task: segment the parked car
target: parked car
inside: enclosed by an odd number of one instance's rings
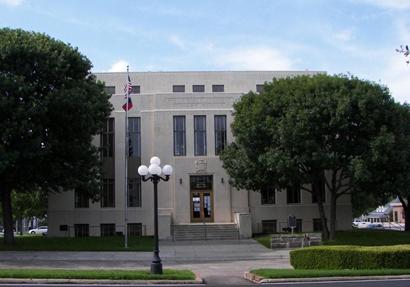
[[[29,234],[39,234],[46,235],[48,231],[48,227],[46,226],[39,226],[39,227],[32,229],[29,230]]]
[[[382,229],[384,228],[383,225],[384,224],[378,223],[372,223],[368,225],[367,228],[370,229]]]

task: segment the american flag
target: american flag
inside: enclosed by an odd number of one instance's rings
[[[131,99],[130,94],[132,90],[132,86],[129,74],[128,77],[128,81],[124,88],[125,98],[126,100],[128,97],[128,103],[127,105],[127,100],[122,107],[125,111],[127,111],[133,108],[132,100]]]

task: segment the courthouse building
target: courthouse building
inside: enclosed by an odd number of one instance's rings
[[[97,78],[104,82],[114,108],[101,134],[95,137],[95,144],[103,147],[104,181],[101,201],[94,202],[72,191],[49,195],[48,222],[50,236],[103,236],[124,233],[126,223],[129,235],[153,235],[153,185],[150,181],[142,183],[137,173],[138,166],[142,164],[149,165],[150,158],[155,155],[161,159],[161,165],[170,164],[174,171],[168,182],[159,182],[158,189],[160,238],[168,239],[249,237],[253,233],[286,231],[288,216],[295,215],[297,224],[296,230],[304,232],[319,231],[321,227],[316,203],[311,194],[301,190],[267,190],[260,192],[237,190],[229,184],[230,179],[223,167],[218,155],[223,148],[234,140],[230,128],[233,118],[233,103],[239,100],[242,95],[250,91],[259,92],[263,89],[263,84],[275,78],[291,77],[299,75],[312,75],[319,72],[301,71],[250,71],[222,72],[152,72],[130,73],[132,88],[131,95],[133,107],[128,113],[129,149],[125,143],[125,112],[122,108],[124,101],[124,86],[127,81],[127,73],[96,73]],[[350,229],[352,220],[350,198],[347,194],[339,199],[337,209],[337,229]],[[128,158],[128,194],[127,221],[125,221],[125,154]],[[329,212],[328,199],[325,203],[325,209]]]

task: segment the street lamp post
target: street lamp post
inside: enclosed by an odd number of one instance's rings
[[[151,265],[151,274],[163,274],[161,260],[159,256],[158,230],[158,201],[157,188],[158,182],[163,181],[168,181],[171,174],[173,170],[171,165],[165,165],[161,170],[160,163],[160,159],[155,156],[150,159],[150,166],[148,167],[144,165],[139,166],[138,173],[141,177],[144,182],[151,180],[154,186],[154,242],[153,259]],[[160,177],[161,173],[165,174],[165,177]]]

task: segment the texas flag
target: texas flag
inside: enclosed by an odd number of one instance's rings
[[[128,111],[133,108],[132,100],[131,99],[130,94],[132,90],[131,79],[130,81],[130,77],[128,74],[128,81],[124,88],[125,95],[125,99],[129,98],[128,99],[128,103],[127,104],[127,99],[122,107],[125,111]]]

